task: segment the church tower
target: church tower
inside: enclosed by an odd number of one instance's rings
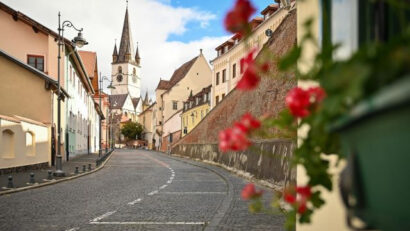
[[[139,98],[141,93],[140,61],[140,57],[138,49],[138,44],[135,53],[132,39],[129,21],[128,10],[128,6],[127,6],[125,14],[124,22],[123,27],[122,34],[119,46],[119,50],[117,50],[117,44],[115,44],[113,53],[112,68],[112,74],[113,84],[114,88],[111,93],[112,95],[125,94],[129,94],[133,98]]]

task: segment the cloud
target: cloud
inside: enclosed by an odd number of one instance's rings
[[[199,54],[199,49],[203,49],[205,57],[209,60],[215,58],[214,48],[228,38],[226,37],[205,37],[191,42],[166,41],[171,34],[182,35],[189,32],[187,23],[197,23],[200,27],[204,28],[218,24],[215,14],[194,8],[172,7],[167,0],[129,0],[129,8],[130,24],[134,43],[139,42],[139,48],[141,59],[142,90],[145,95],[146,88],[152,96],[160,78],[169,79],[175,69],[181,65]],[[103,75],[111,76],[111,69],[112,53],[115,39],[117,39],[117,46],[121,35],[126,5],[125,1],[103,0],[70,0],[69,4],[63,1],[38,0],[34,1],[18,0],[3,0],[4,3],[38,21],[56,32],[58,20],[57,15],[60,10],[63,20],[69,19],[75,26],[84,28],[84,36],[90,44],[82,49],[97,51],[99,68]],[[75,31],[68,29],[64,32],[67,38],[71,38],[76,35]]]

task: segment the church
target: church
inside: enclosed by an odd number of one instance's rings
[[[116,88],[111,90],[111,94],[109,98],[113,124],[118,128],[115,130],[116,141],[121,142],[121,140],[119,129],[121,125],[129,121],[138,122],[138,116],[143,110],[146,104],[148,104],[148,97],[147,93],[143,100],[141,96],[141,77],[140,73],[141,67],[140,63],[141,59],[139,54],[138,45],[135,51],[134,48],[134,44],[132,40],[132,35],[130,27],[128,9],[127,5],[119,48],[118,50],[115,42],[111,65],[112,67],[112,85]]]

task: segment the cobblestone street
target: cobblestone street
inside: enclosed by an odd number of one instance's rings
[[[0,214],[0,230],[283,230],[284,217],[279,211],[277,215],[253,214],[248,212],[247,203],[241,200],[240,191],[247,182],[223,169],[197,162],[167,156],[163,154],[149,151],[135,150],[116,150],[109,161],[101,171],[69,181],[45,187],[7,195],[0,197],[0,209],[5,212]],[[264,199],[265,204],[269,203],[271,196],[270,189],[262,188],[265,192]]]

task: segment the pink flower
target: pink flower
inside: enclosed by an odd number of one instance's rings
[[[229,31],[233,33],[238,33],[242,35],[245,34],[247,26],[248,26],[250,16],[257,10],[253,7],[253,6],[249,0],[237,0],[233,9],[230,10],[225,17],[224,21],[224,25],[227,31]]]
[[[261,122],[257,119],[253,117],[250,113],[247,113],[243,115],[240,121],[240,123],[244,128],[245,126],[246,132],[247,132],[251,130],[259,128],[261,126]]]
[[[255,199],[261,197],[263,193],[264,192],[260,190],[258,191],[256,190],[254,184],[250,183],[248,183],[243,189],[241,193],[241,196],[243,200]]]
[[[306,202],[304,203],[300,203],[298,204],[298,208],[297,212],[300,214],[302,214],[306,212],[307,208]]]
[[[223,153],[230,150],[237,151],[246,150],[251,144],[247,136],[251,131],[260,127],[261,125],[260,121],[252,116],[250,113],[247,113],[242,116],[240,121],[235,123],[233,127],[225,129],[219,133],[219,148]]]
[[[295,203],[296,199],[297,198],[293,195],[289,193],[287,193],[284,195],[284,199],[287,203],[291,204]]]
[[[320,87],[313,87],[306,90],[301,88],[297,87],[290,90],[287,95],[285,100],[288,107],[293,116],[302,118],[310,115],[312,109],[315,109],[318,105],[326,96],[326,92]]]
[[[288,203],[295,206],[297,208],[297,212],[300,214],[302,214],[306,212],[307,210],[307,202],[310,198],[312,194],[311,189],[312,188],[308,185],[304,186],[300,186],[296,187],[296,192],[298,196],[299,197],[297,197],[289,192],[285,192],[284,196],[284,200]]]
[[[240,60],[240,62],[241,70],[245,70],[242,77],[237,84],[237,88],[244,91],[249,90],[251,90],[257,87],[260,81],[260,77],[259,72],[264,73],[266,73],[269,69],[269,63],[266,62],[260,65],[256,63],[254,59],[253,58],[254,55],[257,50],[256,49],[252,49],[245,57]]]
[[[246,135],[246,134],[241,128],[237,127],[232,127],[234,128],[228,128],[224,130],[219,133],[219,147],[221,151],[225,152],[231,150],[235,151],[246,150],[251,144]]]
[[[310,113],[308,109],[310,105],[310,97],[308,92],[298,87],[291,89],[288,93],[285,99],[285,101],[293,116],[300,117],[302,118],[308,116]]]
[[[311,197],[311,188],[308,184],[307,186],[300,186],[296,188],[296,192],[301,195],[301,197],[308,199]]]
[[[318,87],[312,87],[307,90],[307,91],[310,96],[311,103],[320,103],[326,96],[326,92],[322,89],[324,88]]]
[[[243,90],[251,90],[257,87],[260,81],[260,78],[257,73],[254,69],[253,67],[248,67],[243,74],[242,78],[238,81],[237,86],[238,89]]]

